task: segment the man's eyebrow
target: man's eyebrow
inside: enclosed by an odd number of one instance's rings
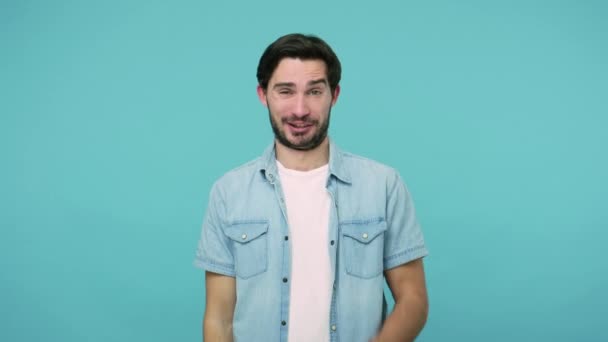
[[[280,82],[282,83],[277,83],[273,85],[273,89],[279,88],[282,87],[295,87],[295,83],[291,82]]]
[[[312,80],[307,83],[308,86],[311,86],[319,84],[323,84],[327,85],[328,83],[327,79],[325,78],[321,78],[323,79]]]
[[[320,79],[312,80],[307,83],[307,86],[313,86],[319,84],[323,84],[327,85],[328,83],[327,79],[326,78],[322,78]],[[293,82],[280,82],[273,85],[273,89],[284,87],[295,87],[295,83]]]

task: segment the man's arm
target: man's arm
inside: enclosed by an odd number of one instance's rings
[[[408,341],[413,341],[422,329],[426,321],[428,313],[428,302],[422,258],[410,262],[385,271],[385,276],[390,289],[395,300],[395,304],[393,312],[387,318],[378,335],[374,338],[373,342]]]
[[[206,272],[206,306],[203,323],[203,341],[218,342],[233,342],[233,333],[232,329],[233,315],[236,302],[236,283],[235,278],[210,272]]]

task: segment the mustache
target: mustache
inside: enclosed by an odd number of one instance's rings
[[[318,124],[318,120],[313,119],[308,117],[303,117],[291,116],[289,117],[285,117],[281,119],[282,124],[283,123],[297,123],[314,124]]]

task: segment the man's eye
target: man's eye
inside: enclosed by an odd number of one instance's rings
[[[282,90],[281,91],[280,89],[279,94],[284,95],[292,94],[291,93],[291,91],[286,89]]]
[[[322,91],[318,89],[313,89],[312,91],[311,89],[309,93],[312,95],[321,95],[322,93]]]

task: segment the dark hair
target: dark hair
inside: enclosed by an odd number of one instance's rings
[[[285,58],[297,58],[303,60],[314,60],[318,59],[325,62],[328,81],[332,94],[340,82],[341,76],[341,65],[339,59],[328,44],[320,38],[312,35],[307,35],[296,33],[283,36],[279,38],[267,47],[260,59],[257,70],[257,79],[260,86],[266,91],[268,83],[273,73],[281,60]]]

